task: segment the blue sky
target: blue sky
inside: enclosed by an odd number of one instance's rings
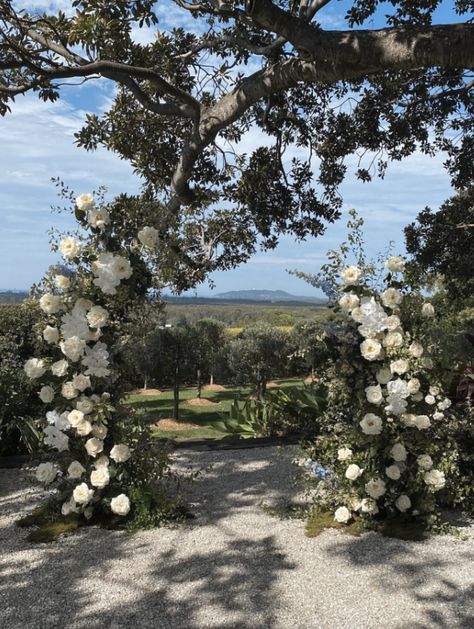
[[[86,112],[97,111],[107,107],[112,94],[110,85],[104,81],[63,91],[64,97],[57,103],[40,103],[32,94],[19,98],[13,107],[12,114],[0,120],[0,288],[26,288],[39,280],[46,268],[57,259],[49,250],[48,230],[53,225],[61,229],[73,226],[72,218],[63,215],[51,214],[50,207],[57,203],[56,190],[50,179],[57,175],[79,194],[104,185],[108,186],[110,196],[123,192],[138,192],[140,185],[129,164],[103,149],[90,154],[74,145],[73,133],[80,128]],[[443,154],[432,157],[416,154],[405,161],[390,165],[385,180],[364,184],[349,176],[341,188],[345,210],[354,207],[366,221],[365,229],[368,252],[373,254],[385,248],[389,240],[395,241],[395,253],[403,253],[403,229],[424,206],[437,207],[452,193],[448,176],[443,168]],[[253,288],[283,289],[296,294],[314,294],[314,290],[302,281],[289,275],[285,269],[299,269],[309,273],[317,271],[325,259],[325,251],[336,246],[345,237],[345,223],[344,219],[329,227],[323,237],[296,244],[291,237],[284,237],[275,251],[257,254],[246,264],[234,270],[213,274],[212,278],[216,285],[215,292]],[[343,26],[342,16],[350,2],[334,0],[321,14],[321,21],[326,28],[339,28]],[[41,9],[56,5],[66,9],[71,3],[62,1],[35,0],[29,4]],[[449,9],[438,10],[437,23],[460,20]],[[168,6],[162,28],[181,19],[176,11],[170,12]],[[249,135],[245,140],[246,149],[260,141],[256,135]],[[209,294],[209,286],[199,286],[197,292],[202,295]],[[381,16],[368,26],[378,27],[384,25]],[[137,36],[146,41],[154,35],[146,31]]]

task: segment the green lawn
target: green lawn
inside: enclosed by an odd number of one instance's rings
[[[247,387],[236,387],[228,386],[222,391],[202,391],[202,397],[217,403],[213,406],[189,406],[185,401],[197,397],[197,388],[183,388],[180,393],[180,422],[197,424],[201,428],[177,430],[153,430],[153,435],[158,438],[168,438],[180,440],[193,439],[222,439],[226,434],[213,428],[212,424],[227,414],[235,397],[243,401],[252,391]],[[173,390],[163,390],[160,395],[130,395],[125,403],[134,407],[147,424],[151,424],[163,419],[172,418],[173,404]],[[301,385],[302,379],[276,380],[282,390]]]

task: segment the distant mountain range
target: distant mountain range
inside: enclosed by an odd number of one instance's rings
[[[315,304],[324,304],[326,300],[317,297],[307,296],[296,296],[282,290],[264,290],[252,289],[250,290],[244,290],[230,291],[223,293],[216,294],[214,299],[225,300],[268,302],[299,302]]]

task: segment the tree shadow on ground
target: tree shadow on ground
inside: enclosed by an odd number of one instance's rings
[[[387,596],[394,594],[406,596],[420,610],[421,621],[409,624],[410,629],[472,629],[474,625],[474,577],[473,564],[474,556],[471,549],[460,540],[433,537],[423,542],[411,542],[387,538],[377,534],[365,535],[359,538],[345,538],[341,533],[335,542],[326,547],[326,551],[334,562],[346,561],[350,566],[364,569],[363,575],[368,591],[381,590]],[[461,570],[470,570],[472,578],[469,585],[461,585],[457,580],[457,567]],[[399,629],[407,629],[407,624],[403,620],[404,611],[400,608],[400,622],[389,626]],[[440,543],[454,544],[452,554],[447,550],[439,552]],[[371,568],[383,567],[383,577],[379,569],[374,571],[375,578],[371,578]]]

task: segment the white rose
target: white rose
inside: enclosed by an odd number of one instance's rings
[[[380,479],[373,479],[365,484],[365,489],[368,494],[374,499],[378,499],[379,498],[386,493],[386,485],[384,481]]]
[[[66,360],[60,360],[58,361],[57,361],[51,365],[51,371],[54,376],[58,377],[62,377],[66,375],[68,368],[68,364]]]
[[[416,378],[411,378],[407,383],[407,388],[410,395],[416,394],[419,390],[421,385],[419,380]]]
[[[84,420],[84,415],[81,411],[76,409],[71,411],[67,414],[67,419],[70,425],[75,428]]]
[[[377,341],[373,339],[367,339],[361,343],[360,346],[361,353],[364,358],[369,361],[373,361],[379,359],[382,353],[382,348],[381,344]]]
[[[106,325],[109,315],[108,311],[102,307],[97,305],[92,307],[87,314],[86,317],[89,324],[92,328],[100,328]]]
[[[115,462],[120,463],[127,461],[131,457],[131,452],[129,448],[126,444],[117,444],[119,445],[114,445],[110,452],[110,456]]]
[[[393,374],[396,373],[401,375],[407,372],[409,368],[408,362],[403,359],[399,359],[390,363],[390,369]]]
[[[383,340],[384,347],[391,348],[397,348],[403,346],[403,335],[398,332],[389,332]]]
[[[75,202],[78,209],[85,212],[90,210],[95,206],[95,201],[93,195],[89,193],[83,193],[76,198]]]
[[[343,269],[342,276],[343,281],[347,285],[351,285],[358,284],[359,280],[362,275],[362,271],[356,266],[351,265],[347,266]]]
[[[73,492],[73,496],[74,500],[77,504],[87,504],[92,498],[94,494],[94,490],[90,489],[89,488],[86,483],[82,483],[76,486]]]
[[[39,396],[41,401],[44,403],[50,403],[53,401],[55,393],[54,394],[54,389],[50,386],[43,386],[39,392]]]
[[[72,382],[76,389],[77,389],[81,392],[82,392],[86,389],[91,387],[91,384],[90,377],[83,374],[77,374],[73,376]]]
[[[419,390],[418,392],[412,395],[412,397],[413,401],[418,402],[422,401],[423,399],[423,395]]]
[[[433,360],[429,357],[423,357],[421,361],[424,368],[429,370],[433,369],[434,365]]]
[[[76,362],[83,356],[86,345],[85,340],[81,339],[77,336],[73,336],[60,342],[60,347],[63,354],[72,361]]]
[[[440,421],[444,419],[444,414],[441,412],[437,412],[433,413],[433,419],[437,421]]]
[[[362,321],[363,316],[360,307],[355,307],[351,312],[351,318],[355,321],[359,323]]]
[[[108,467],[109,465],[109,460],[107,456],[103,455],[96,459],[94,463],[94,467],[97,469],[101,467]]]
[[[405,400],[409,395],[408,386],[407,382],[400,378],[395,379],[397,380],[391,380],[387,385],[387,390],[390,396],[397,396]]]
[[[105,229],[106,225],[110,224],[110,216],[108,212],[105,208],[94,208],[88,212],[87,221],[92,227],[97,228],[101,230]]]
[[[371,515],[373,515],[377,514],[379,510],[375,500],[374,500],[370,498],[366,498],[361,501],[361,505],[360,508],[362,512],[367,513]]]
[[[103,488],[109,483],[110,479],[110,475],[107,467],[99,467],[99,468],[91,472],[90,481],[93,486],[99,488]]]
[[[429,389],[429,394],[434,396],[438,396],[440,393],[440,388],[437,386],[430,386]]]
[[[419,342],[413,341],[409,347],[409,351],[412,356],[416,358],[420,358],[423,355],[424,349],[423,347]]]
[[[392,480],[397,480],[400,478],[401,474],[400,468],[396,465],[389,465],[385,470],[385,472],[388,478]]]
[[[403,272],[405,266],[405,262],[402,256],[394,256],[387,259],[384,264],[389,271],[393,273],[398,273]]]
[[[338,303],[342,310],[346,312],[350,312],[359,305],[359,300],[358,296],[352,293],[345,293],[340,299]]]
[[[58,468],[49,462],[38,464],[35,473],[36,479],[40,482],[46,485],[52,483],[55,479],[58,473]]]
[[[393,288],[389,288],[381,293],[381,300],[384,306],[394,308],[399,305],[402,300],[402,295],[397,289]]]
[[[400,495],[395,502],[395,505],[399,511],[404,512],[406,512],[411,506],[411,501],[408,495]]]
[[[119,256],[114,256],[112,264],[112,269],[117,278],[121,279],[128,279],[132,275],[133,271],[129,262],[126,258]]]
[[[382,390],[380,385],[373,385],[365,388],[366,397],[368,401],[373,404],[378,405],[382,402],[383,398]]]
[[[65,290],[69,288],[71,281],[69,277],[62,275],[55,275],[54,277],[54,281],[55,285],[58,289]]]
[[[446,481],[445,476],[443,472],[439,470],[434,469],[425,473],[424,480],[429,487],[432,491],[437,491],[445,487]]]
[[[437,405],[439,410],[446,410],[452,405],[451,401],[447,398],[445,398],[445,399],[438,403],[438,405]]]
[[[436,400],[434,396],[430,395],[426,395],[424,399],[427,404],[430,405],[434,405],[436,402]]]
[[[407,453],[406,449],[403,444],[397,442],[393,446],[390,451],[390,454],[393,459],[398,462],[407,460]]]
[[[387,367],[383,367],[377,372],[376,377],[377,381],[382,385],[386,385],[392,378],[392,372]]]
[[[48,325],[43,331],[43,339],[48,343],[53,344],[57,344],[59,340],[59,330],[56,328]]]
[[[382,421],[380,417],[372,413],[367,413],[359,424],[361,427],[364,434],[371,435],[376,435],[382,433]]]
[[[112,512],[118,515],[125,516],[129,513],[130,509],[130,502],[128,497],[124,494],[120,494],[112,499],[110,504]]]
[[[349,480],[353,481],[360,477],[364,470],[359,467],[358,465],[354,464],[350,464],[347,468],[345,473],[345,477]]]
[[[44,361],[41,359],[36,358],[32,358],[27,360],[24,366],[24,370],[28,378],[32,379],[36,379],[41,377],[46,371],[46,367]]]
[[[98,438],[99,439],[104,439],[107,435],[108,431],[107,426],[101,423],[92,426],[92,432],[93,436]]]
[[[81,247],[80,243],[75,240],[70,235],[62,240],[59,244],[59,249],[65,259],[72,259],[78,256],[81,251]]]
[[[92,425],[91,424],[88,420],[84,419],[78,423],[76,427],[76,431],[79,436],[86,436],[91,433],[92,429]]]
[[[91,457],[95,457],[103,451],[103,441],[100,440],[94,437],[92,437],[86,441],[85,446],[87,452]]]
[[[63,516],[67,516],[74,512],[77,514],[78,510],[74,501],[73,497],[71,497],[68,501],[64,502],[61,507],[61,513]]]
[[[422,454],[424,455],[419,455],[417,458],[417,463],[420,468],[426,470],[430,470],[433,466],[433,462],[431,456],[426,454]]]
[[[85,415],[89,414],[93,411],[94,407],[93,401],[89,398],[85,397],[80,397],[76,402],[76,409],[80,411]]]
[[[140,230],[137,235],[139,240],[142,245],[148,248],[153,249],[157,247],[158,243],[159,236],[159,232],[155,227],[146,226]]]
[[[401,322],[398,316],[394,315],[390,315],[392,316],[387,317],[386,321],[387,329],[391,331],[399,331],[400,325],[401,327]]]
[[[435,312],[434,308],[432,304],[428,302],[425,302],[422,307],[421,312],[424,317],[430,318],[434,317],[435,313]]]
[[[80,462],[76,460],[75,460],[70,463],[70,464],[67,471],[69,479],[79,479],[84,474],[86,470]]]
[[[351,449],[346,447],[345,447],[338,449],[338,460],[340,461],[344,461],[349,459],[352,457],[353,453]]]
[[[40,299],[39,304],[42,311],[48,314],[53,314],[58,312],[61,308],[61,302],[60,297],[49,293],[45,293]]]
[[[70,381],[63,383],[61,390],[61,395],[66,399],[70,400],[76,398],[79,393],[80,392],[76,389],[71,381]]]
[[[337,522],[342,523],[347,523],[351,518],[351,514],[349,510],[344,506],[341,506],[335,511],[334,518]]]
[[[428,429],[431,425],[429,417],[426,415],[417,415],[415,419],[415,427],[419,430],[424,430]]]
[[[407,413],[403,413],[401,417],[403,423],[408,427],[416,427],[416,416],[415,414]]]

